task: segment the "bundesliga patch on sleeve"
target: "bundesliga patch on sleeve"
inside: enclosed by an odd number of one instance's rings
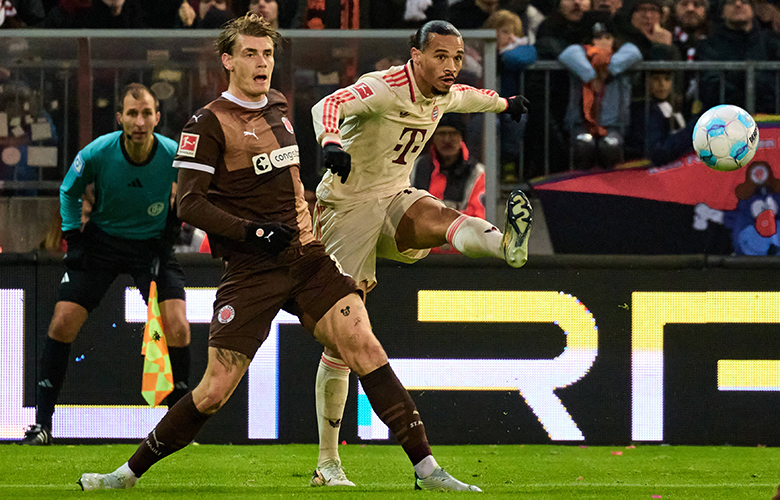
[[[374,91],[370,88],[368,84],[364,82],[356,83],[353,88],[358,95],[362,99],[366,99],[374,95]]]
[[[178,156],[192,157],[192,158],[196,157],[198,143],[199,141],[199,134],[194,134],[182,132],[177,153]]]

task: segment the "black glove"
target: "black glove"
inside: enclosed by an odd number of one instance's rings
[[[83,232],[78,229],[74,229],[63,232],[63,237],[67,243],[67,251],[64,257],[64,261],[67,268],[79,270],[83,269],[86,252]]]
[[[160,238],[163,249],[164,250],[171,247],[179,242],[182,230],[182,221],[178,218],[176,208],[176,202],[174,201],[169,208],[166,218],[166,223]]]
[[[507,98],[508,106],[504,112],[509,114],[513,121],[520,122],[522,115],[528,112],[528,106],[530,103],[523,95],[518,95],[513,97]]]
[[[275,255],[288,248],[296,232],[290,226],[277,222],[262,223],[250,222],[246,230],[245,241],[270,254]]]
[[[335,143],[327,143],[323,148],[323,166],[341,177],[341,184],[345,183],[351,170],[351,156],[343,150],[341,146]]]

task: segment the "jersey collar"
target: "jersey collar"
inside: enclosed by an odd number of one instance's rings
[[[158,140],[156,135],[153,135],[153,144],[151,149],[148,155],[144,161],[140,163],[133,161],[130,156],[126,149],[124,139],[125,139],[125,135],[124,131],[121,131],[119,138],[121,152],[126,161],[130,164],[134,166],[144,166],[149,164],[153,160],[157,150],[158,146]]]
[[[220,95],[224,98],[240,106],[251,109],[260,109],[266,106],[268,102],[267,96],[264,96],[263,100],[255,102],[253,101],[246,101],[242,100],[231,94],[226,91]]]
[[[418,99],[425,99],[416,84],[413,71],[411,58],[404,67],[409,83],[409,88],[411,100],[414,103],[416,103]]]

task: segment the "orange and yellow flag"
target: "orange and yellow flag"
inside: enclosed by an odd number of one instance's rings
[[[144,357],[144,361],[142,385],[142,395],[151,407],[159,405],[166,396],[172,391],[174,386],[171,365],[158,302],[156,281],[151,281],[148,304],[148,316],[144,331],[143,343],[141,353]]]

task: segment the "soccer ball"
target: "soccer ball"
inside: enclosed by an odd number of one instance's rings
[[[692,137],[694,150],[705,165],[713,169],[721,171],[731,171],[739,169],[749,163],[755,154],[757,148],[759,136],[758,128],[752,116],[741,108],[733,105],[720,105],[711,108],[701,115],[696,124]]]

